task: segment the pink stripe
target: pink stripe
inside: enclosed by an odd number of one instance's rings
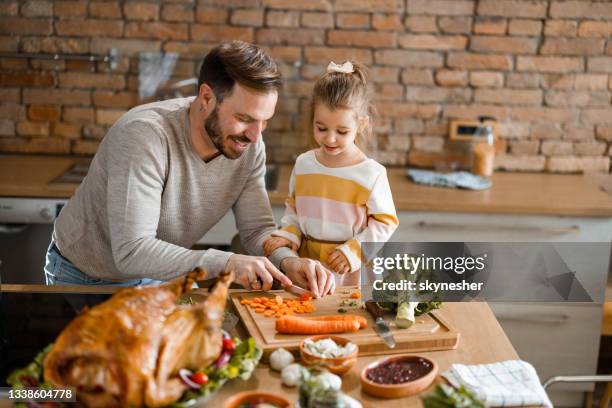
[[[305,196],[296,197],[296,206],[298,217],[304,216],[309,218],[332,221],[336,223],[351,225],[354,231],[359,231],[365,223],[366,217],[365,208],[361,208],[355,205],[317,197]]]

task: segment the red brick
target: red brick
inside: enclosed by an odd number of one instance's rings
[[[495,167],[497,170],[518,171],[541,171],[545,168],[546,158],[542,156],[532,155],[512,155],[503,154],[495,156]]]
[[[0,73],[0,86],[5,87],[52,87],[55,82],[53,75],[41,73]]]
[[[505,139],[516,139],[527,138],[530,132],[530,124],[521,122],[505,121],[498,124],[498,137]]]
[[[52,134],[53,136],[65,139],[79,139],[81,136],[81,126],[79,125],[68,123],[59,122],[52,125]]]
[[[469,82],[473,87],[480,88],[499,88],[503,86],[504,79],[503,74],[499,72],[479,71],[470,72]]]
[[[607,90],[608,76],[605,74],[577,74],[575,78],[575,89],[586,90]]]
[[[54,1],[54,15],[58,17],[84,17],[87,15],[87,11],[88,3],[81,1]]]
[[[251,28],[241,27],[210,26],[198,24],[193,24],[191,27],[191,37],[193,41],[204,41],[208,43],[215,43],[224,41],[239,40],[250,42],[253,42],[253,32]],[[269,42],[259,40],[256,42]]]
[[[109,126],[103,125],[86,124],[83,128],[83,135],[84,139],[101,140],[106,134],[108,127]]]
[[[21,99],[20,94],[20,89],[18,88],[0,88],[0,102],[19,103],[20,103]]]
[[[66,107],[63,111],[62,120],[66,122],[86,124],[94,122],[94,110],[91,108],[82,108]]]
[[[120,4],[117,2],[96,1],[89,4],[89,13],[90,17],[106,19],[118,19],[122,18],[122,13]]]
[[[608,38],[612,36],[612,21],[581,21],[578,30],[578,35],[581,37],[599,37]]]
[[[476,102],[480,102],[497,104],[518,105],[540,105],[542,101],[542,91],[538,90],[520,90],[498,89],[476,89],[474,96]]]
[[[428,16],[407,16],[404,22],[405,27],[411,32],[422,33],[433,33],[438,31],[436,23],[436,18]]]
[[[509,107],[493,105],[485,105],[474,104],[470,105],[444,105],[443,117],[448,118],[476,119],[480,116],[486,115],[487,116],[492,116],[501,121],[509,117],[510,111]]]
[[[506,33],[507,25],[507,20],[502,18],[479,18],[474,22],[473,31],[474,33],[479,34],[502,35]]]
[[[558,125],[548,124],[534,124],[531,129],[530,137],[536,139],[561,139],[562,135],[562,132]]]
[[[332,8],[330,0],[312,0],[306,1],[284,0],[263,0],[263,6],[268,8],[279,9],[302,10],[306,10],[311,11],[315,10],[322,11],[331,11]],[[336,11],[340,11],[339,10],[336,6]]]
[[[111,48],[116,48],[121,55],[124,56],[133,54],[137,54],[141,52],[159,52],[161,49],[161,41],[155,41],[135,39],[119,39],[97,38],[93,38],[91,41],[91,53],[104,54]]]
[[[15,1],[5,1],[0,3],[0,15],[3,16],[15,16],[18,14],[19,10],[19,3]]]
[[[575,81],[575,76],[572,74],[543,74],[541,78],[541,83],[544,88],[555,89],[573,89]]]
[[[340,28],[370,28],[370,15],[361,13],[341,13],[336,16],[336,25]]]
[[[374,91],[374,97],[376,101],[387,101],[391,100],[402,101],[404,94],[404,90],[402,86],[397,84],[390,84],[375,84]]]
[[[56,32],[60,35],[83,37],[94,37],[98,36],[111,37],[121,37],[123,34],[123,21],[113,20],[63,20],[55,22]]]
[[[0,34],[27,35],[51,35],[53,32],[52,24],[50,19],[22,18],[4,17],[6,18],[0,18]]]
[[[612,142],[612,127],[598,126],[596,130],[596,135],[597,139],[603,140],[608,142]]]
[[[7,36],[1,36],[0,39],[0,51],[5,52],[17,52],[19,49],[19,37]]]
[[[18,122],[16,130],[18,135],[22,136],[39,137],[45,137],[49,136],[49,122]]]
[[[547,161],[546,166],[546,170],[551,172],[568,173],[606,173],[609,171],[610,163],[610,158],[604,157],[571,157],[567,156],[565,157],[550,157]]]
[[[512,109],[511,117],[516,120],[523,121],[555,122],[556,123],[562,122],[564,123],[577,121],[578,117],[578,112],[574,109],[555,108],[537,107],[531,107],[525,108],[517,107]]]
[[[402,22],[399,15],[393,14],[374,14],[372,17],[372,28],[376,30],[385,31],[395,31],[402,30],[403,26]]]
[[[401,77],[402,83],[409,85],[434,85],[433,73],[431,70],[415,69],[403,69]]]
[[[435,68],[443,66],[443,58],[439,53],[422,51],[387,50],[375,51],[375,59],[376,63],[384,65],[398,66],[403,67],[407,66],[418,67],[428,67]]]
[[[7,120],[0,120],[0,137],[7,137],[16,136],[16,134],[15,125],[13,121]]]
[[[449,53],[447,60],[448,66],[453,68],[476,69],[489,69],[508,70],[512,69],[512,60],[510,56],[498,54],[483,54],[461,53]]]
[[[546,17],[548,5],[546,1],[520,0],[482,0],[478,3],[477,14],[482,15],[514,17],[539,18]]]
[[[28,70],[29,68],[28,60],[21,58],[2,58],[0,61],[0,67],[5,70],[24,71]]]
[[[273,47],[266,49],[266,52],[273,58],[278,61],[282,61],[292,63],[301,58],[301,47],[283,46]]]
[[[396,43],[396,34],[387,32],[357,31],[346,31],[334,30],[327,33],[327,43],[330,45],[355,46],[363,46],[375,48],[384,47],[394,47]]]
[[[407,6],[408,14],[419,14],[442,15],[472,15],[474,11],[474,1],[456,0],[409,0]]]
[[[316,80],[324,73],[326,69],[326,65],[320,65],[304,64],[300,69],[299,73],[304,79],[311,80]],[[285,74],[283,72],[283,78],[287,78]]]
[[[166,21],[175,22],[192,22],[194,19],[194,6],[191,4],[167,4],[162,6],[161,15],[162,20]]]
[[[548,156],[554,156],[573,155],[573,145],[571,142],[551,141],[543,141],[541,147],[542,153]]]
[[[566,124],[564,127],[563,139],[568,140],[576,141],[583,140],[592,140],[594,135],[594,131],[593,126],[576,125],[570,124]]]
[[[612,57],[590,57],[588,60],[588,71],[593,72],[599,72],[612,73]]]
[[[89,44],[89,40],[84,38],[72,38],[50,37],[42,38],[36,44],[32,44],[24,39],[23,47],[26,49],[32,46],[32,50],[27,52],[59,53],[66,53],[73,54],[86,53],[90,51]],[[34,37],[26,39],[34,41]]]
[[[332,15],[328,13],[318,12],[303,12],[301,18],[301,23],[304,27],[311,28],[333,28],[334,24],[334,20]]]
[[[122,89],[126,86],[124,75],[120,74],[90,73],[59,73],[59,86],[63,88],[91,88]]]
[[[99,141],[81,140],[76,140],[72,146],[71,152],[74,154],[79,155],[93,156],[96,153],[100,143]]]
[[[513,35],[517,35],[540,36],[542,29],[542,22],[538,20],[520,19],[511,19],[508,29],[509,34]]]
[[[440,17],[438,20],[438,24],[440,28],[441,32],[445,33],[460,34],[467,34],[471,33],[472,29],[472,17]],[[434,25],[435,28],[435,22]]]
[[[266,13],[266,26],[271,27],[299,27],[300,13],[296,11],[277,11],[273,10]],[[257,19],[253,18],[251,20],[251,24],[247,25],[261,25],[261,22],[257,23]]]
[[[0,119],[22,120],[26,118],[25,110],[25,106],[20,104],[8,103],[2,103],[0,106]]]
[[[470,49],[474,51],[493,52],[497,52],[515,54],[532,54],[536,52],[538,43],[538,40],[534,38],[518,37],[479,36],[472,36],[470,40]]]
[[[436,117],[439,111],[439,105],[415,104],[388,102],[381,102],[377,104],[377,108],[381,116],[393,118],[404,118],[408,117],[417,118],[431,118]]]
[[[448,88],[436,87],[432,88],[428,87],[410,86],[406,86],[406,100],[410,102],[437,102],[460,103],[470,102],[471,98],[471,90],[468,88]]]
[[[423,133],[424,128],[422,120],[414,119],[395,119],[395,124],[394,131],[403,134],[407,133],[411,134],[418,133]]]
[[[0,151],[19,153],[42,153],[49,154],[53,153],[58,154],[66,154],[70,152],[70,141],[64,139],[54,138],[35,138],[29,139],[18,137],[20,138],[4,138],[0,139]]]
[[[608,92],[594,91],[547,91],[545,99],[547,106],[608,106],[610,103],[610,95]]]
[[[540,142],[536,140],[527,140],[523,141],[513,141],[509,143],[510,151],[511,154],[520,155],[524,154],[528,155],[537,154],[539,151]]]
[[[588,109],[583,109],[581,119],[583,122],[597,124],[608,124],[612,123],[612,112],[610,108],[602,109],[604,108],[590,108]]]
[[[376,83],[398,83],[400,77],[399,72],[400,72],[399,68],[393,67],[375,66],[371,66],[368,71],[368,77],[369,81]]]
[[[407,152],[410,148],[411,144],[409,135],[388,135],[386,138],[386,142],[384,145],[382,150],[389,151]]]
[[[597,55],[603,53],[604,43],[604,39],[590,39],[582,38],[578,39],[558,38],[546,38],[543,45],[540,50],[540,54],[569,55]]]
[[[115,123],[127,110],[109,109],[96,109],[96,124],[107,125],[111,125]]]
[[[196,10],[196,22],[200,23],[209,24],[224,24],[228,22],[229,11],[226,9],[207,7],[198,6]]]
[[[25,17],[51,17],[53,14],[53,3],[50,1],[38,1],[28,0],[22,4],[21,9],[21,15]]]
[[[67,105],[89,105],[91,102],[91,96],[89,91],[80,90],[48,89],[43,90],[27,89],[23,89],[23,102],[27,104]]]
[[[583,61],[579,58],[566,57],[532,56],[517,56],[517,71],[549,72],[556,73],[563,73],[583,70]]]
[[[467,38],[463,36],[425,35],[406,34],[401,36],[400,34],[399,41],[400,46],[404,48],[417,49],[457,50],[465,49],[467,42]]]
[[[574,1],[566,1],[562,2],[552,2],[550,9],[550,16],[557,18],[577,18],[582,19],[586,18],[601,19],[612,19],[612,9],[608,2],[600,2]]]
[[[575,153],[579,156],[596,156],[605,154],[607,147],[606,143],[592,142],[584,142],[580,143],[574,143],[574,149]]]
[[[145,22],[128,22],[125,28],[125,37],[134,38],[169,40],[186,40],[189,38],[188,25],[184,23]]]
[[[576,36],[578,24],[577,21],[571,20],[546,20],[544,32],[546,36],[553,36],[572,37]]]
[[[27,116],[29,120],[34,121],[40,121],[53,122],[59,120],[60,114],[60,108],[55,106],[33,105],[28,108]]]
[[[432,152],[442,152],[444,147],[444,137],[428,136],[412,136],[412,148],[417,151]]]
[[[348,11],[365,12],[402,12],[404,9],[402,0],[335,0],[335,11],[338,12]]]
[[[155,21],[159,20],[159,4],[151,3],[141,3],[132,2],[126,3],[123,7],[124,15],[126,20],[151,21]]]
[[[436,83],[442,86],[448,87],[463,86],[467,85],[468,79],[468,71],[454,70],[443,69],[436,72],[435,79],[436,79]]]
[[[130,108],[138,105],[138,96],[136,93],[126,92],[98,91],[93,92],[93,104],[98,107],[119,108]]]

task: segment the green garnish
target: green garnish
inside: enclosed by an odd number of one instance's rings
[[[457,389],[445,384],[439,384],[432,392],[421,398],[423,403],[424,408],[486,408],[486,405],[476,398],[474,394],[463,386]]]
[[[347,313],[347,310],[343,308],[339,308],[338,311],[340,313]]]

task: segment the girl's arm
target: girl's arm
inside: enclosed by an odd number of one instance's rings
[[[281,229],[274,231],[271,235],[274,237],[281,237],[290,241],[299,247],[301,243],[302,234],[300,229],[299,222],[296,210],[295,191],[295,175],[293,170],[292,172],[289,185],[289,196],[285,202],[285,212],[281,220]]]
[[[368,216],[367,221],[367,227],[353,238],[337,248],[348,259],[351,273],[361,268],[361,262],[362,258],[361,249],[361,243],[366,242],[374,242],[383,243],[389,240],[393,233],[399,225],[391,191],[387,177],[386,170],[383,169],[376,180],[366,204]]]

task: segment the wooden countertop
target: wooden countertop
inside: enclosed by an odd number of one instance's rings
[[[446,303],[439,312],[457,328],[461,335],[457,349],[453,350],[418,353],[435,360],[439,365],[440,373],[446,371],[452,363],[481,364],[519,358],[516,352],[486,302],[466,302],[464,303]],[[227,383],[206,406],[220,406],[230,396],[242,391],[264,389],[270,392],[286,395],[292,400],[297,400],[297,389],[282,386],[279,373],[273,371],[265,364],[260,364],[249,381],[235,380]],[[382,408],[401,407],[422,407],[419,397],[411,397],[399,399],[379,399],[363,393],[360,386],[359,374],[366,365],[383,357],[377,356],[359,357],[355,366],[343,377],[343,391],[362,402],[365,408],[374,406]],[[48,287],[40,285],[3,285],[1,291],[23,291],[109,293],[119,288],[89,287]],[[236,329],[238,334],[245,334],[240,324]]]
[[[405,169],[397,168],[388,168],[388,175],[397,211],[423,211],[550,215],[612,217],[612,195],[603,191],[602,182],[608,178],[579,175],[569,175],[534,173],[497,173],[492,177],[493,185],[490,189],[481,191],[462,190],[418,185],[410,181],[405,174]],[[8,155],[0,157],[0,196],[66,198],[71,196],[76,188],[76,184],[49,184],[77,162],[87,160],[70,157],[38,156],[23,156]],[[287,165],[280,165],[279,170],[278,190],[269,193],[271,204],[276,205],[283,205],[288,191],[288,184],[291,168]]]

